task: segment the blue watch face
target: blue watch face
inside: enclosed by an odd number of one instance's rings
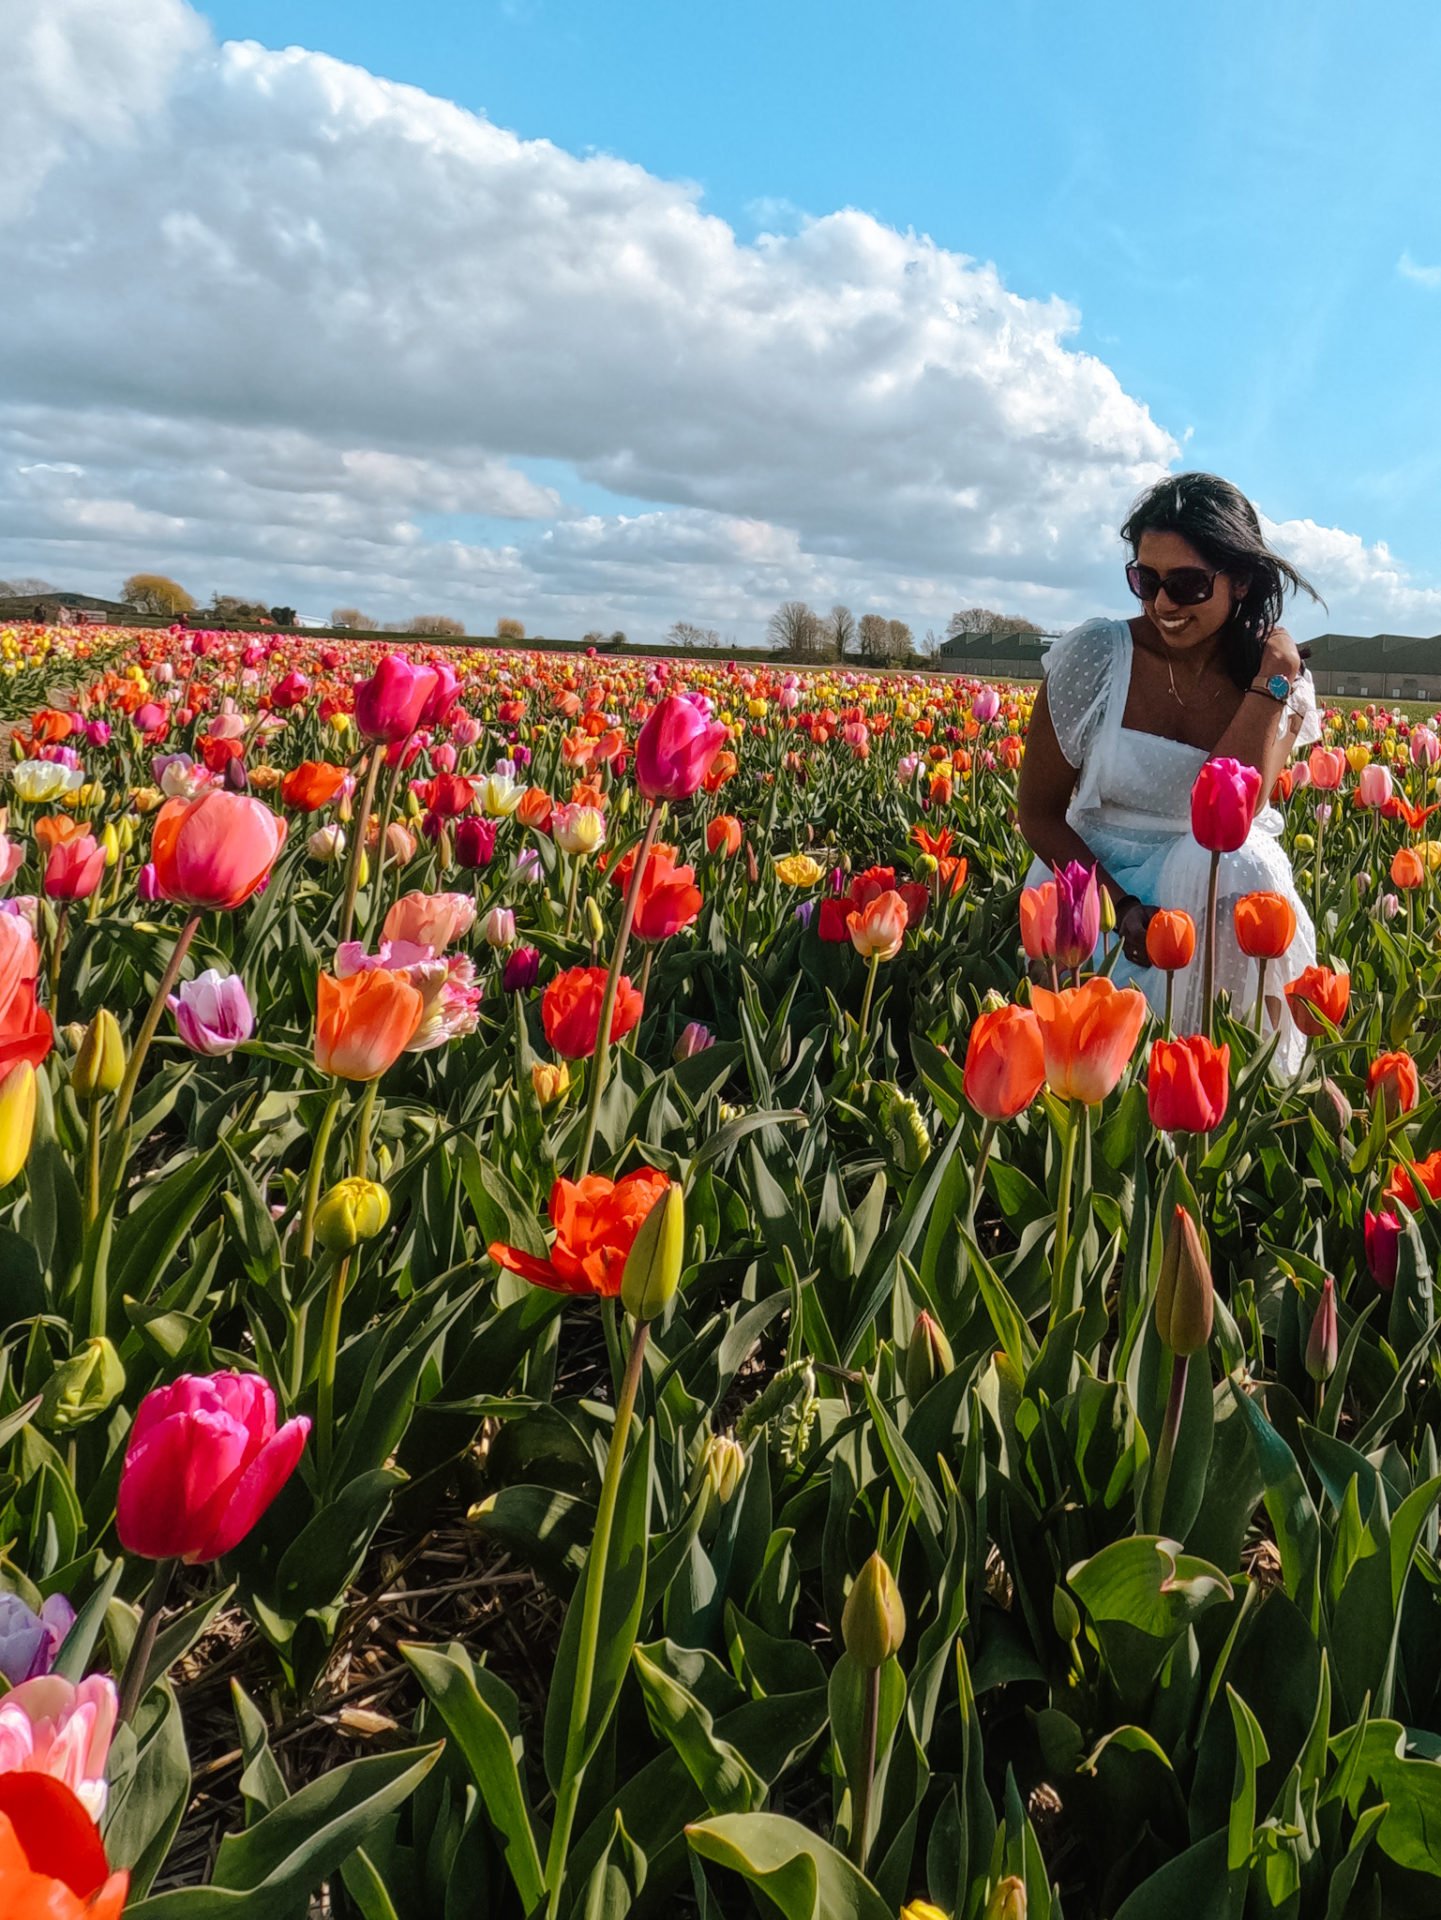
[[[1266,683],[1267,689],[1273,698],[1279,702],[1283,701],[1288,697],[1290,690],[1290,681],[1283,675],[1279,673],[1270,677]]]

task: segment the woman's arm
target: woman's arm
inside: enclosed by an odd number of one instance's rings
[[[1018,821],[1023,836],[1034,852],[1053,869],[1073,860],[1096,869],[1098,885],[1108,893],[1117,912],[1117,925],[1127,957],[1137,964],[1145,965],[1145,927],[1151,913],[1110,876],[1065,816],[1079,775],[1062,754],[1050,713],[1046,689],[1043,683],[1028,728],[1018,794]]]
[[[1248,694],[1214,751],[1215,755],[1231,757],[1260,770],[1263,780],[1262,796],[1269,794],[1292,751],[1301,720],[1284,705],[1263,694]],[[1285,630],[1277,627],[1266,637],[1256,677],[1258,683],[1279,672],[1291,681],[1303,670],[1298,647]]]

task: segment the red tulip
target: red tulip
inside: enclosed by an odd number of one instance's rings
[[[668,938],[692,924],[701,910],[704,898],[694,884],[694,869],[688,865],[677,866],[669,856],[653,853],[643,869],[634,915],[633,932],[642,941],[653,942]]]
[[[1207,760],[1196,777],[1191,796],[1192,833],[1201,846],[1213,852],[1231,852],[1241,848],[1250,832],[1263,780],[1259,770],[1234,759],[1225,757]]]
[[[261,1376],[222,1372],[207,1376],[185,1376],[144,1396],[130,1432],[117,1495],[117,1532],[125,1551],[154,1560],[180,1558],[193,1565],[213,1561],[231,1551],[247,1536],[295,1469],[311,1425],[306,1417],[295,1418],[277,1430],[275,1395]]]
[[[1310,966],[1285,987],[1285,995],[1294,1021],[1299,1030],[1309,1037],[1320,1037],[1326,1030],[1323,1021],[1338,1029],[1345,1016],[1349,1002],[1350,978],[1348,974],[1338,974],[1320,966]]]
[[[1040,1023],[1031,1009],[1008,1005],[980,1015],[970,1031],[962,1086],[969,1104],[986,1119],[995,1122],[1010,1119],[1030,1105],[1047,1078]]]
[[[1149,1115],[1154,1126],[1169,1132],[1207,1133],[1217,1128],[1225,1114],[1229,1091],[1229,1048],[1215,1045],[1200,1034],[1171,1040],[1159,1039],[1152,1044],[1147,1085]]]
[[[542,1021],[547,1041],[555,1051],[570,1059],[589,1058],[595,1053],[598,1038],[601,1007],[608,971],[601,967],[576,967],[558,974],[545,989],[541,1003]],[[613,1044],[636,1027],[644,1008],[642,996],[626,976],[620,979],[612,1016],[609,1039]]]
[[[1419,1100],[1419,1076],[1415,1062],[1406,1051],[1392,1051],[1381,1054],[1371,1063],[1367,1078],[1367,1092],[1373,1101],[1382,1103],[1388,1119],[1412,1111]]]
[[[10,1771],[0,1776],[0,1911],[10,1920],[120,1920],[130,1882],[127,1870],[111,1872],[97,1827],[76,1794],[62,1781],[42,1772]]]
[[[635,775],[640,791],[653,801],[662,799],[677,800],[688,798],[699,789],[729,736],[729,729],[721,723],[708,721],[700,710],[689,701],[677,696],[668,696],[659,701],[642,728],[636,744]]]

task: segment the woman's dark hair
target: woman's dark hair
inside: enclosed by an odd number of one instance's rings
[[[1296,569],[1267,546],[1254,506],[1234,485],[1212,474],[1199,472],[1173,476],[1157,483],[1138,499],[1120,532],[1135,554],[1145,532],[1172,532],[1186,539],[1209,566],[1225,572],[1241,592],[1221,636],[1228,671],[1239,686],[1249,686],[1258,671],[1264,639],[1280,621],[1287,592],[1304,591],[1324,606],[1318,593]]]

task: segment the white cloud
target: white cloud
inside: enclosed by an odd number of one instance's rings
[[[1429,289],[1441,289],[1441,265],[1428,265],[1416,262],[1408,251],[1403,251],[1398,263],[1397,270],[1403,277]]]
[[[0,193],[0,272],[26,295],[0,306],[0,567],[109,589],[137,565],[164,566],[203,592],[219,586],[319,609],[349,599],[389,614],[444,603],[478,624],[510,612],[553,634],[600,625],[655,636],[679,615],[752,640],[781,597],[882,607],[925,627],[973,598],[1057,622],[1114,601],[1118,522],[1133,495],[1177,458],[1178,444],[1100,359],[1076,349],[1071,308],[1010,293],[996,269],[850,210],[782,222],[751,245],[702,208],[698,191],[609,156],[579,157],[318,53],[215,41],[181,0],[9,0],[23,11],[8,88],[7,152],[25,156]],[[1378,595],[1416,591],[1386,557],[1371,568]]]

